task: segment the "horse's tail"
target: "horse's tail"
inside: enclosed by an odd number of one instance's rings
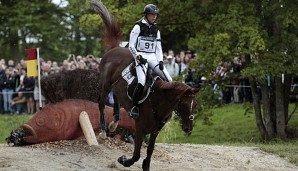
[[[100,0],[92,0],[90,1],[91,9],[92,9],[100,15],[105,25],[106,29],[104,36],[104,43],[108,48],[112,48],[117,47],[119,46],[121,34],[120,33],[120,27],[117,21],[115,20],[106,7]]]

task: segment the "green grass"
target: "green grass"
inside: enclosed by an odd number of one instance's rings
[[[288,160],[292,163],[298,166],[298,145],[297,138],[296,140],[292,140],[287,142],[283,142],[279,141],[275,142],[271,142],[268,144],[258,144],[258,148],[259,147],[264,151],[275,154]]]
[[[6,143],[5,139],[10,135],[11,131],[16,129],[18,128],[26,122],[33,116],[31,115],[4,115],[0,114],[0,143]]]
[[[240,105],[234,104],[230,104],[232,105],[227,105],[221,108],[213,109],[213,116],[210,118],[211,124],[209,125],[204,124],[202,120],[196,120],[191,136],[187,137],[182,131],[178,121],[171,120],[167,125],[168,129],[164,129],[162,130],[158,139],[159,142],[178,143],[186,143],[209,144],[217,144],[228,143],[232,142],[235,143],[260,142],[261,140],[256,126],[254,114],[252,113],[245,113],[244,108]],[[169,133],[176,136],[172,136],[164,141],[164,138],[160,137],[166,137]]]

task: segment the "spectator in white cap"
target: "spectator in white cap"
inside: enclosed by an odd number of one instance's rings
[[[205,76],[202,76],[201,79],[201,84],[203,85],[207,83],[207,80]]]
[[[167,62],[165,63],[165,67],[172,78],[176,77],[177,75],[178,77],[179,71],[179,65],[176,63],[174,58],[172,58],[174,57],[170,55],[168,56],[167,57]]]

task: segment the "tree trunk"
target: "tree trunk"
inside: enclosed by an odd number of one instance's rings
[[[262,94],[262,101],[263,107],[264,119],[266,130],[268,135],[268,139],[265,140],[270,140],[274,138],[275,138],[275,133],[274,129],[272,108],[270,93],[270,88],[267,83],[266,81],[265,83],[260,85],[261,86]]]
[[[285,94],[284,92],[285,102],[285,111],[286,127],[287,127],[289,119],[289,108],[290,98],[289,98],[291,90],[292,78],[293,75],[291,74],[286,74],[285,77],[284,84]]]
[[[86,45],[85,53],[86,55],[90,54],[94,54],[93,49],[94,45],[93,44],[93,40],[92,42],[91,36],[87,35],[85,35],[86,39],[85,43],[86,41],[85,47]]]
[[[20,57],[19,42],[19,38],[17,32],[18,31],[14,31],[10,30],[9,39],[9,58],[7,59],[15,59]]]
[[[82,55],[81,49],[82,49],[80,45],[81,39],[81,37],[79,29],[76,29],[75,32],[75,54],[78,55]]]
[[[282,82],[282,78],[280,77],[276,77],[275,81],[275,85],[276,89],[275,88],[276,100],[276,121],[277,137],[282,139],[286,139],[286,126],[285,109],[285,104],[284,106],[285,101],[284,90],[284,86]]]
[[[253,79],[249,79],[250,84],[252,92],[253,98],[253,102],[255,113],[257,126],[261,135],[262,139],[265,140],[267,139],[268,135],[266,131],[266,129],[264,125],[262,116],[261,105],[260,98],[257,92],[257,85],[255,80]]]

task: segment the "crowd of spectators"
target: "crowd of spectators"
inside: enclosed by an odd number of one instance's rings
[[[216,82],[207,80],[205,76],[194,76],[194,68],[191,68],[190,64],[197,56],[189,50],[180,52],[176,54],[171,49],[164,53],[164,64],[172,78],[185,83],[193,87],[199,87],[203,84],[213,85],[214,93],[219,93],[223,103],[228,103],[232,102],[239,103],[245,101],[252,101],[252,99],[248,81],[245,79],[239,79],[239,77],[229,77],[231,72],[236,75],[240,72],[239,68],[245,61],[236,57],[231,63],[220,63],[216,69],[212,77],[221,77],[221,79],[229,79],[228,85],[223,89],[218,90],[218,85]],[[0,113],[31,114],[39,111],[39,94],[37,77],[28,77],[27,75],[26,64],[24,60],[17,62],[11,59],[6,62],[4,59],[0,59]],[[59,63],[56,61],[46,60],[40,59],[41,76],[68,70],[74,70],[78,68],[83,69],[92,69],[97,70],[101,59],[92,55],[82,56],[69,55],[68,58]],[[42,106],[46,105],[46,99],[42,96],[41,98]]]
[[[164,53],[164,63],[170,75],[174,78],[176,77],[178,80],[196,88],[207,84],[213,87],[213,93],[217,93],[219,97],[220,102],[225,104],[230,103],[235,103],[252,102],[252,95],[248,79],[240,78],[240,69],[245,63],[245,58],[236,57],[230,62],[225,62],[219,63],[213,74],[214,75],[209,76],[210,80],[207,80],[208,77],[204,75],[196,76],[194,75],[195,68],[192,68],[190,64],[197,56],[197,55],[189,50],[185,51],[181,51],[176,55],[173,50],[168,50],[170,51]]]
[[[38,77],[27,77],[27,71],[26,64],[24,60],[17,62],[11,59],[6,62],[6,59],[1,59],[0,62],[0,114],[12,114],[10,113],[18,114],[32,114],[38,111],[40,106],[39,102]],[[49,74],[56,73],[62,71],[69,70],[73,70],[78,68],[83,69],[93,69],[97,70],[100,58],[96,58],[92,55],[82,56],[68,55],[70,56],[66,59],[59,65],[57,61],[53,61],[49,60],[47,61],[40,59],[41,76],[45,76]],[[47,100],[42,96],[41,98],[42,106],[44,106]]]

